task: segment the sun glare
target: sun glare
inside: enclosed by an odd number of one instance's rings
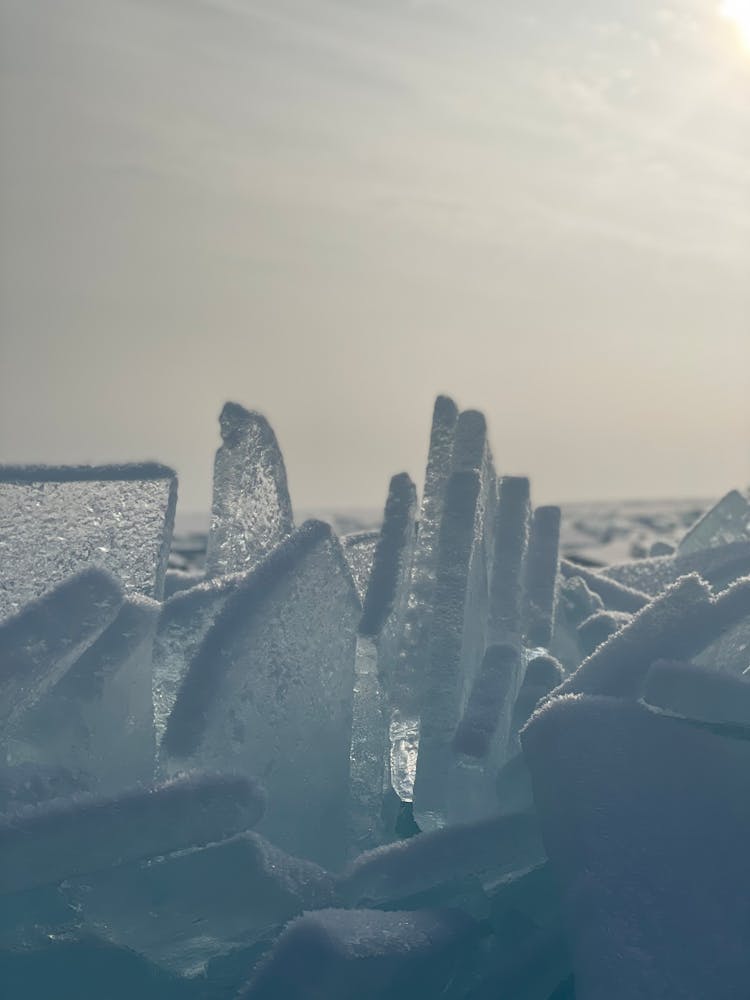
[[[733,22],[738,31],[745,46],[750,50],[750,0],[722,0],[719,9],[720,15],[727,20]]]

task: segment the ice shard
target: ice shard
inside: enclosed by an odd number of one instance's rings
[[[0,562],[3,568],[3,586],[0,590],[0,620],[14,614],[78,571],[95,565],[109,571],[121,582],[127,593],[136,593],[159,600],[162,596],[175,511],[177,484],[173,470],[154,464],[90,467],[0,466]]]
[[[340,1000],[356,997],[366,1000],[387,1000],[394,997],[421,996],[445,996],[459,972],[465,972],[467,950],[480,936],[476,921],[457,909],[428,909],[395,913],[376,910],[351,910],[325,909],[299,917],[284,930],[268,959],[261,963],[238,1000],[307,1000],[312,997]]]
[[[491,763],[497,768],[502,765],[506,756],[513,706],[517,697],[522,669],[523,654],[519,645],[505,644],[488,647],[461,719],[453,738],[453,749],[455,753],[479,759],[488,757],[494,742],[501,745]]]
[[[166,764],[173,771],[189,764],[258,776],[269,792],[268,809],[259,830],[289,853],[334,866],[343,858],[351,737],[356,632],[362,610],[340,544],[328,525],[311,520],[273,551],[247,578],[222,609],[192,661],[178,693],[161,745]]]
[[[479,669],[486,642],[489,596],[489,580],[496,487],[492,458],[487,442],[485,420],[477,411],[463,411],[457,424],[453,460],[453,471],[447,484],[438,544],[438,556],[428,660],[422,695],[419,750],[414,792],[414,816],[421,830],[430,830],[445,824],[452,809],[451,796],[452,782],[446,780],[447,773],[457,765],[452,748],[452,739]]]
[[[101,794],[113,794],[123,789],[152,782],[154,775],[155,753],[152,690],[152,646],[160,604],[145,597],[136,596],[126,599],[115,619],[49,691],[24,714],[10,732],[7,744],[7,759],[10,764],[32,763],[62,767],[75,778],[79,786]]]
[[[526,660],[521,648],[522,618],[523,572],[528,540],[530,509],[528,480],[521,477],[504,477],[499,481],[494,530],[494,549],[491,577],[488,622],[488,644],[453,740],[455,753],[477,758],[489,758],[487,764],[493,775],[507,758],[513,708],[522,682]],[[488,787],[476,790],[488,805],[494,801]],[[470,780],[469,774],[463,773],[464,785]],[[480,806],[476,804],[469,812],[474,815]]]
[[[354,906],[393,906],[441,885],[453,884],[458,880],[470,877],[492,881],[511,873],[528,869],[544,860],[545,854],[535,816],[529,813],[490,817],[473,823],[456,824],[366,852],[352,862],[339,878],[338,891],[343,903]]]
[[[359,531],[341,537],[342,548],[354,580],[360,600],[364,601],[366,595],[380,532],[376,531]]]
[[[391,750],[391,776],[393,789],[402,801],[412,802],[417,749],[419,737],[419,714],[428,659],[437,566],[439,533],[442,519],[446,485],[451,472],[458,410],[453,400],[446,396],[438,396],[434,405],[426,470],[419,514],[419,522],[410,575],[408,598],[390,698],[392,713],[389,723]]]
[[[706,583],[695,574],[680,579],[633,617],[631,621],[600,646],[555,690],[555,694],[581,693],[636,698],[649,667],[658,659],[688,659],[698,654],[725,632],[750,615],[750,578],[740,580],[715,597]]]
[[[358,851],[382,841],[381,824],[383,797],[389,782],[390,766],[390,746],[388,737],[391,697],[398,645],[402,632],[414,546],[416,499],[415,487],[408,475],[400,474],[391,479],[381,528],[359,627],[355,665],[350,778],[352,836]]]
[[[750,728],[750,680],[690,663],[666,661],[657,661],[650,669],[644,683],[642,698],[644,702],[669,714],[711,724]]]
[[[247,578],[248,574],[235,574],[199,583],[185,591],[176,593],[163,604],[154,641],[153,662],[153,694],[156,744],[160,744],[180,686],[206,635],[229,598]]]
[[[750,895],[742,889],[750,883],[750,741],[654,713],[638,703],[600,697],[572,696],[551,701],[533,717],[523,734],[524,752],[532,772],[535,799],[550,859],[560,884],[578,1000],[660,1000],[665,997],[730,1000],[746,995],[750,975]]]
[[[81,796],[70,799],[61,799],[0,818],[0,893],[16,892],[133,861],[219,840],[254,826],[262,815],[265,803],[264,795],[256,783],[233,776],[189,775],[154,788],[133,790],[114,797]]]
[[[211,577],[251,570],[281,541],[293,531],[293,518],[284,462],[274,433],[266,418],[235,403],[227,402],[221,412],[220,425],[222,444],[215,456],[212,515],[206,557],[206,576]]]
[[[523,606],[523,632],[526,646],[546,648],[550,645],[554,628],[557,597],[557,582],[559,557],[560,507],[544,506],[534,509],[525,564]]]
[[[245,832],[221,841],[102,870],[71,882],[68,892],[89,927],[116,944],[137,950],[156,964],[190,978],[203,974],[211,960],[276,936],[282,925],[304,911],[334,905],[334,879],[316,864],[289,856],[257,834]]]
[[[40,698],[54,686],[85,650],[115,618],[123,602],[122,588],[117,580],[104,569],[90,568],[71,577],[40,598],[31,602],[18,614],[0,625],[0,731],[4,739],[12,727]]]
[[[732,490],[700,518],[688,531],[679,543],[677,553],[684,555],[733,542],[750,540],[750,502],[736,490]]]

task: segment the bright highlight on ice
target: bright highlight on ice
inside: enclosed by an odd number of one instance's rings
[[[734,23],[738,30],[744,46],[750,50],[750,0],[723,0],[719,8],[719,12],[722,17]]]

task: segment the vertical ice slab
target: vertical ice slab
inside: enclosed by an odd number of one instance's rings
[[[173,470],[154,464],[90,467],[0,466],[0,620],[13,614],[76,572],[93,565],[110,571],[120,580],[127,593],[138,593],[158,600],[162,597],[176,504],[177,482]]]
[[[459,972],[466,970],[466,949],[479,937],[477,922],[456,908],[393,912],[325,909],[299,917],[285,929],[268,958],[258,966],[250,982],[237,1000],[323,1000],[343,1000],[355,997],[370,1000],[412,996],[429,997],[445,996]]]
[[[419,738],[419,711],[427,668],[437,566],[438,543],[446,486],[451,470],[458,409],[454,401],[446,396],[438,396],[434,404],[427,463],[419,515],[419,523],[410,576],[408,597],[391,694],[392,714],[390,721],[391,740],[392,788],[403,801],[412,801],[417,746]]]
[[[530,517],[529,480],[525,477],[503,476],[498,483],[498,496],[494,535],[494,548],[490,595],[489,626],[489,642],[520,644],[523,576],[523,570],[527,549]]]
[[[496,773],[508,757],[513,708],[522,682],[526,660],[521,648],[522,630],[522,577],[528,542],[530,509],[528,479],[521,477],[504,477],[499,482],[494,528],[494,549],[491,575],[488,626],[488,644],[453,740],[453,752],[464,758],[474,758],[482,763],[480,768],[466,760],[464,770],[458,780],[464,791],[461,804],[465,819],[478,818],[497,808],[491,786]]]
[[[391,480],[379,537],[359,627],[355,667],[350,779],[352,838],[358,852],[382,840],[381,818],[383,801],[390,771],[390,747],[388,730],[398,643],[401,637],[406,608],[415,534],[416,490],[408,474],[399,474]]]
[[[23,611],[0,625],[0,731],[3,739],[15,723],[54,686],[84,651],[116,617],[123,602],[122,588],[117,580],[105,570],[92,568],[80,572],[26,606]]]
[[[222,444],[215,454],[212,517],[207,546],[206,573],[208,577],[246,571],[257,565],[294,527],[284,461],[274,433],[265,416],[228,401],[224,407],[219,418]]]
[[[524,574],[523,627],[525,643],[528,647],[549,647],[554,629],[557,595],[557,582],[559,559],[560,508],[555,506],[545,506],[534,509]]]
[[[362,610],[339,542],[326,523],[307,522],[263,561],[221,610],[190,665],[168,721],[161,749],[172,769],[194,764],[257,776],[269,790],[269,806],[260,831],[288,852],[333,866],[343,857],[351,736],[356,630]]]
[[[477,674],[486,643],[491,555],[496,483],[484,418],[475,411],[463,411],[457,424],[452,473],[446,488],[439,538],[432,623],[427,666],[422,696],[419,749],[414,792],[414,816],[421,830],[434,829],[447,823],[453,807],[451,800],[454,783],[447,778],[456,765],[452,739]]]
[[[558,876],[571,948],[577,1000],[661,1000],[665,998],[732,1000],[746,995],[750,976],[750,894],[745,890],[750,881],[750,740],[724,737],[705,727],[655,714],[634,702],[582,696],[557,699],[538,712],[523,733],[524,752],[532,774],[535,800],[550,860]]]
[[[116,618],[55,685],[22,716],[9,735],[7,753],[9,764],[33,763],[65,768],[83,787],[103,795],[153,781],[155,753],[152,690],[152,646],[160,604],[145,597],[136,596],[126,599]]]
[[[678,545],[677,553],[684,555],[736,541],[750,540],[750,502],[736,490],[732,490],[700,518],[688,531]]]

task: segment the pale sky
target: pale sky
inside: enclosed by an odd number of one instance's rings
[[[432,401],[439,390],[487,413],[498,471],[531,475],[535,501],[717,495],[750,480],[750,13],[748,0],[731,0],[747,16],[748,40],[711,0],[411,0],[0,0],[0,462],[158,460],[178,469],[182,511],[208,509],[220,407],[227,398],[264,412],[278,433],[296,507],[381,505],[390,475],[406,469],[421,485]]]

